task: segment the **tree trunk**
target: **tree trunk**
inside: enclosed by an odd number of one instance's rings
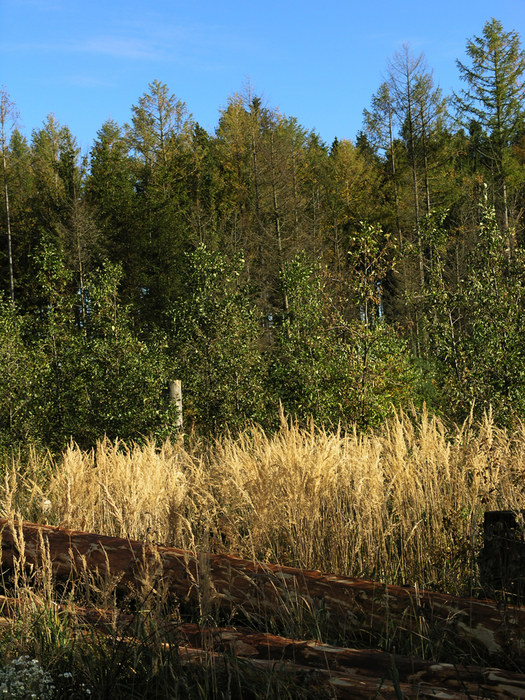
[[[14,289],[13,255],[12,250],[12,241],[11,226],[9,202],[9,195],[7,179],[7,164],[6,162],[5,147],[2,152],[3,166],[4,188],[4,194],[6,218],[7,239],[8,247],[9,284],[11,303],[14,305],[15,298]]]

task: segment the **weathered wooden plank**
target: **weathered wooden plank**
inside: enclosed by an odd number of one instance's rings
[[[231,628],[201,628],[196,625],[181,625],[180,631],[192,648],[202,648],[232,652],[235,656],[272,660],[283,660],[297,665],[335,672],[355,681],[373,681],[378,688],[380,684],[393,687],[394,678],[416,697],[416,689],[440,689],[449,693],[460,693],[462,697],[472,697],[525,698],[525,675],[495,668],[486,668],[440,663],[374,650],[364,650],[336,647],[315,641],[298,641],[269,634]]]
[[[194,624],[157,621],[156,643],[174,644],[183,663],[206,663],[213,659],[215,665],[229,663],[235,658],[243,659],[252,665],[272,673],[283,672],[293,679],[300,679],[340,698],[398,698],[401,691],[404,698],[422,698],[439,697],[453,700],[483,698],[525,698],[525,676],[502,669],[439,663],[373,650],[361,650],[337,647],[314,641],[299,641],[269,634],[234,628],[206,628]],[[66,612],[71,622],[97,626],[123,644],[134,643],[134,631],[136,616],[119,612],[69,605],[51,604],[59,612]],[[0,616],[13,618],[22,611],[33,610],[38,611],[50,604],[33,595],[18,599],[0,596]]]
[[[3,566],[8,566],[20,558],[38,567],[46,556],[50,557],[55,574],[68,576],[85,568],[91,571],[108,572],[118,577],[121,585],[138,583],[147,580],[149,586],[158,585],[161,579],[179,599],[197,602],[205,596],[222,609],[240,608],[253,614],[274,615],[279,606],[306,603],[310,609],[321,609],[333,625],[349,636],[360,631],[384,632],[386,626],[395,626],[401,633],[414,632],[462,640],[494,655],[509,654],[516,658],[524,656],[525,608],[508,606],[503,610],[493,601],[457,597],[439,593],[420,591],[414,588],[389,585],[284,566],[264,564],[222,554],[200,554],[175,548],[150,545],[131,540],[69,530],[29,523],[11,524],[1,518]]]

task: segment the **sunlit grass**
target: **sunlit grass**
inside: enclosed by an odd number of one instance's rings
[[[189,665],[178,657],[178,642],[160,629],[174,629],[188,612],[168,603],[160,588],[146,584],[136,590],[132,628],[99,630],[79,624],[74,611],[78,605],[101,607],[114,612],[120,607],[115,580],[101,572],[79,572],[76,578],[57,586],[49,560],[38,571],[24,566],[24,534],[15,524],[16,518],[204,551],[224,552],[250,558],[465,595],[479,593],[477,558],[482,543],[481,526],[485,509],[521,509],[525,494],[525,427],[510,433],[495,426],[489,415],[480,424],[447,427],[440,419],[422,415],[399,414],[374,433],[329,432],[283,420],[280,430],[271,436],[255,425],[236,438],[226,436],[206,445],[181,439],[176,443],[133,445],[103,441],[88,453],[72,445],[57,459],[33,449],[3,460],[0,493],[3,512],[17,538],[18,563],[2,583],[3,592],[18,600],[16,616],[0,617],[0,667],[22,656],[38,659],[57,687],[57,698],[116,697],[321,697],[314,687],[299,685],[287,675],[257,671],[245,662],[205,655]],[[351,630],[342,638],[320,611],[309,610],[289,599],[270,617],[258,619],[238,609],[235,618],[262,630],[299,639],[315,638],[345,646],[370,646],[431,659],[483,664],[488,660],[428,632],[400,635],[385,623],[384,632],[365,634]],[[206,585],[200,581],[200,602],[190,619],[213,627],[230,622],[206,603]]]
[[[101,441],[93,451],[85,452],[72,444],[57,461],[33,451],[28,459],[6,464],[1,496],[6,511],[17,512],[24,518],[72,528],[187,548],[236,554],[244,557],[395,583],[412,584],[456,594],[468,594],[476,590],[476,557],[481,545],[480,527],[485,509],[519,509],[525,500],[525,427],[511,434],[495,427],[489,415],[480,423],[447,428],[440,419],[423,414],[418,416],[398,415],[373,434],[329,432],[313,427],[302,428],[284,419],[280,430],[271,436],[256,425],[237,437],[223,437],[206,447],[167,442],[159,448],[152,443],[140,446]]]

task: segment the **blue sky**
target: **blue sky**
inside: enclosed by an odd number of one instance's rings
[[[20,128],[29,138],[51,111],[60,123],[69,127],[86,153],[104,121],[111,118],[122,124],[130,120],[131,108],[155,78],[167,84],[203,127],[212,132],[229,97],[250,84],[254,93],[261,95],[267,105],[296,118],[306,128],[315,129],[328,144],[336,137],[354,139],[362,124],[362,112],[384,77],[387,60],[406,42],[414,54],[424,53],[436,81],[446,94],[460,87],[455,59],[465,59],[466,40],[482,32],[483,24],[493,16],[508,30],[516,30],[525,41],[525,0],[441,0],[430,4],[420,0],[327,0],[323,2],[299,1],[165,0],[0,0],[0,85],[7,90],[20,111]]]

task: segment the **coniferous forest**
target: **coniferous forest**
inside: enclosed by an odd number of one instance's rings
[[[168,86],[154,79],[131,107],[129,124],[102,123],[87,156],[82,157],[73,132],[50,114],[28,140],[17,127],[16,109],[6,88],[0,94],[1,197],[0,306],[0,444],[5,447],[31,442],[57,451],[71,440],[88,449],[104,436],[132,441],[147,436],[162,440],[175,434],[177,413],[167,388],[170,380],[182,380],[185,431],[207,436],[257,423],[269,431],[278,426],[281,413],[318,426],[366,429],[379,427],[395,410],[424,407],[452,423],[490,411],[497,425],[512,427],[525,417],[525,339],[523,322],[525,271],[525,55],[519,35],[492,19],[466,45],[465,58],[457,63],[461,90],[444,96],[425,58],[404,45],[385,65],[385,82],[373,88],[356,141],[336,140],[329,144],[248,89],[229,98],[214,133],[208,133]]]

